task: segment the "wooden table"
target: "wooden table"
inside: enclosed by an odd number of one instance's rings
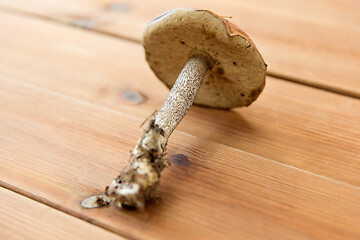
[[[154,0],[150,1],[70,0],[0,0],[0,239],[353,239],[360,239],[360,4],[358,0],[279,0],[177,1]],[[163,174],[157,202],[150,203],[144,211],[124,211],[111,206],[105,208],[86,210],[79,206],[81,200],[95,193],[100,193],[119,172],[126,162],[142,130],[139,126],[146,117],[161,106],[168,92],[147,66],[140,41],[145,24],[160,13],[179,6],[187,6],[210,9],[224,16],[232,16],[232,21],[243,28],[254,40],[269,66],[267,85],[259,99],[248,108],[225,111],[193,106],[170,140],[167,155],[172,164]],[[177,153],[185,155],[184,159],[176,160]]]

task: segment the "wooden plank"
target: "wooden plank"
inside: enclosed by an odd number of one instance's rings
[[[358,43],[360,38],[360,16],[357,11],[360,7],[360,2],[355,0],[320,0],[315,2],[311,0],[296,0],[292,1],[274,0],[250,0],[238,1],[232,0],[210,2],[206,0],[190,0],[174,1],[158,0],[149,2],[141,0],[122,2],[117,3],[109,0],[54,0],[48,1],[34,0],[30,6],[26,0],[0,0],[0,6],[21,11],[64,22],[69,24],[96,30],[136,41],[140,41],[143,30],[148,22],[154,17],[164,11],[181,6],[210,9],[220,14],[233,17],[232,21],[244,29],[253,39],[262,53],[269,66],[269,74],[273,76],[347,95],[360,98],[360,73],[358,69],[360,62],[360,47]]]
[[[0,230],[1,228],[0,237],[2,239],[13,240],[18,239],[20,240],[27,239],[91,239],[95,240],[100,239],[126,239],[74,217],[20,195],[6,189],[0,187]]]
[[[108,208],[87,210],[80,208],[79,203],[83,198],[103,189],[119,171],[128,159],[128,150],[133,147],[141,131],[138,127],[142,120],[42,89],[15,80],[0,78],[0,121],[0,167],[1,184],[17,186],[26,194],[32,194],[48,204],[57,206],[72,214],[132,238],[147,239],[235,239],[239,237],[246,239],[360,239],[360,208],[358,204],[360,197],[360,188],[337,181],[216,143],[207,141],[176,131],[169,142],[169,160],[173,159],[174,154],[184,154],[188,160],[173,161],[172,167],[164,172],[159,192],[163,198],[157,203],[149,204],[144,212],[118,210],[113,206]]]
[[[353,99],[270,78],[264,92],[257,101],[249,108],[236,109],[229,111],[216,110],[194,106],[177,129],[207,140],[214,141],[319,174],[359,186],[360,182],[359,174],[360,168],[359,160],[360,144],[360,102]],[[161,106],[168,93],[167,89],[156,79],[149,69],[144,59],[141,47],[136,44],[51,24],[47,22],[1,13],[0,18],[0,29],[0,76],[10,76],[71,96],[144,119]]]

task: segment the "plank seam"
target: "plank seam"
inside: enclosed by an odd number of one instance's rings
[[[83,27],[76,25],[54,18],[52,18],[47,16],[39,15],[41,14],[30,13],[16,9],[10,8],[11,7],[0,6],[1,9],[12,14],[19,15],[23,16],[24,17],[34,18],[51,22],[60,25],[72,28],[74,28],[86,31],[90,33],[94,33],[103,36],[105,36],[130,42],[138,44],[142,44],[140,40],[122,35],[117,34],[104,31],[97,29]]]
[[[347,90],[338,88],[333,88],[320,83],[312,83],[305,80],[307,79],[298,78],[291,76],[283,75],[283,74],[270,71],[268,71],[266,75],[280,80],[286,81],[305,86],[310,87],[321,90],[333,93],[338,95],[345,96],[357,99],[360,99],[360,94],[357,94]]]
[[[101,228],[105,230],[113,233],[121,237],[134,240],[142,240],[140,239],[121,231],[118,231],[118,229],[112,227],[97,220],[93,218],[88,217],[85,215],[65,207],[65,206],[57,204],[43,197],[32,194],[32,193],[17,187],[2,180],[0,180],[0,187],[1,187],[8,190],[27,198],[52,208],[69,215],[78,219],[80,219],[93,225]]]
[[[107,36],[118,40],[122,40],[138,44],[142,44],[140,40],[129,37],[92,28],[87,28],[75,25],[53,18],[34,13],[30,13],[16,9],[10,8],[11,7],[0,6],[1,9],[14,14],[48,21],[68,27],[80,29],[89,32],[98,34],[103,36]],[[336,88],[322,84],[318,83],[311,83],[305,79],[287,75],[276,72],[269,70],[266,75],[272,77],[285,81],[287,81],[301,85],[310,87],[337,94],[343,96],[352,97],[350,98],[360,99],[360,95],[350,91],[344,89]]]
[[[77,103],[100,109],[129,118],[136,120],[140,123],[143,121],[141,118],[137,117],[111,109],[101,105],[97,105],[84,100],[80,99],[61,93],[30,83],[10,77],[0,76],[0,78],[4,78],[8,81],[18,82],[18,83],[41,92],[41,91],[47,93],[57,96],[64,99],[68,99],[77,102]],[[206,140],[209,142],[211,142],[227,148],[233,149],[262,159],[268,161],[300,171],[330,181],[341,184],[345,186],[351,187],[357,189],[355,190],[360,190],[360,186],[358,186],[339,180],[319,174],[300,168],[281,162],[268,158],[249,152],[214,141]],[[186,136],[198,139],[203,139],[198,137],[182,131],[176,130],[176,132]]]

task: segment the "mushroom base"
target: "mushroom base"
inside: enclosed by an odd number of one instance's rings
[[[164,136],[164,131],[156,124],[154,119],[148,123],[134,150],[130,156],[130,160],[128,164],[117,178],[112,181],[110,185],[106,188],[105,193],[108,196],[114,201],[116,206],[121,207],[134,207],[140,209],[144,207],[146,201],[152,198],[159,183],[161,172],[166,166],[163,154],[166,148],[166,144],[162,143]]]

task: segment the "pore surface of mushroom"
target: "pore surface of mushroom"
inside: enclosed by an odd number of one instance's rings
[[[116,206],[130,206],[142,208],[147,200],[151,198],[159,183],[161,171],[165,168],[164,157],[168,138],[185,115],[194,102],[201,105],[225,109],[250,105],[258,97],[265,85],[266,64],[254,44],[246,34],[237,27],[225,19],[207,10],[197,10],[189,8],[179,8],[163,13],[148,24],[143,37],[143,44],[148,62],[151,68],[158,77],[162,81],[171,89],[170,93],[162,107],[153,119],[149,121],[135,148],[130,155],[130,161],[120,174],[106,189],[105,194],[115,201]]]

